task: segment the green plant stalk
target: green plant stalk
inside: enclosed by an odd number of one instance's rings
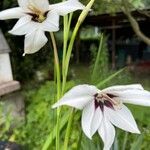
[[[53,33],[50,33],[51,38],[53,46],[54,52],[54,56],[56,71],[57,87],[57,100],[60,98],[61,94],[61,80],[60,71],[60,67],[58,55],[58,52],[56,44],[55,38]],[[60,140],[59,142],[60,136],[60,129],[59,131],[60,123],[60,118],[59,120],[60,116],[60,108],[57,108],[57,114],[56,129],[56,150],[60,150]]]
[[[72,20],[73,13],[72,12],[69,16],[69,20],[67,16],[67,19],[65,15],[64,18],[64,41],[63,45],[64,43],[63,48],[63,54],[62,69],[62,97],[65,91],[65,87],[66,81],[67,80],[65,74],[65,62],[67,49],[67,45],[68,41],[70,28],[71,24],[71,20]]]
[[[64,26],[63,33],[63,53],[62,66],[62,77],[64,73],[64,68],[66,53],[67,49],[68,35],[67,31],[68,23],[68,15],[67,15],[63,17],[63,22]]]
[[[71,111],[68,122],[65,136],[64,145],[64,149],[62,150],[68,150],[69,136],[70,138],[71,129],[74,115],[74,107]]]
[[[73,46],[75,39],[76,36],[80,26],[86,17],[95,0],[90,0],[90,1],[84,9],[80,15],[73,31],[70,42],[68,48],[66,56],[65,63],[64,76],[66,80],[68,72],[68,71],[70,60],[73,47]],[[64,81],[64,86],[65,88],[66,81]]]
[[[91,0],[87,5],[80,15],[77,22],[72,35],[68,48],[66,56],[66,62],[65,63],[66,67],[65,72],[65,76],[67,76],[68,70],[70,59],[71,54],[72,52],[73,46],[75,39],[76,36],[80,26],[86,17],[95,0]]]
[[[76,150],[79,150],[81,146],[81,142],[83,135],[82,137],[83,132],[81,131],[80,130],[80,134],[77,144],[77,146]]]
[[[97,69],[100,56],[101,50],[102,50],[103,40],[103,34],[101,34],[100,37],[100,41],[98,50],[96,59],[93,70],[91,78],[91,81],[94,81],[94,79]]]
[[[125,136],[123,142],[122,150],[125,150],[126,148],[126,146],[128,138],[128,132],[125,132]]]
[[[57,82],[57,101],[60,97],[61,93],[61,82],[60,67],[58,55],[58,52],[55,39],[54,34],[51,32],[50,34],[53,46],[54,52],[55,67],[56,69],[56,76],[57,80],[56,78]]]
[[[47,150],[52,143],[56,136],[55,132],[56,134],[56,128],[57,130],[56,125],[53,130],[52,130],[48,136],[48,137],[45,143],[44,144],[43,148],[41,149],[43,150]],[[67,112],[63,115],[65,116],[61,119],[60,124],[60,131],[61,131],[67,122],[68,121],[69,113],[69,112]]]
[[[64,63],[65,67],[64,72],[63,76],[64,74],[64,80],[65,78],[63,85],[65,88],[66,82],[68,71],[70,60],[73,47],[73,46],[75,39],[76,36],[80,26],[84,20],[90,10],[90,9],[92,6],[95,0],[91,0],[87,5],[80,15],[77,22],[74,31],[73,29],[73,34],[72,34],[70,42],[68,48],[65,60],[65,65]],[[71,130],[71,126],[73,119],[73,111],[70,115],[68,122],[65,136],[64,145],[64,150],[68,150],[69,137],[70,137]]]

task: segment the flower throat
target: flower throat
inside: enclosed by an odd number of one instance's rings
[[[32,15],[32,20],[36,22],[42,23],[45,19],[46,20],[48,12],[48,11],[43,13],[43,12],[34,7],[35,6],[30,5],[28,8],[34,13],[26,13],[29,14],[31,17]]]

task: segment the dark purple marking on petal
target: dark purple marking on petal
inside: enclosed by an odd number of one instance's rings
[[[96,110],[99,106],[99,101],[98,103],[96,99],[94,102],[95,102],[95,108]]]
[[[98,95],[98,93],[97,93],[94,95],[95,99]]]
[[[112,109],[114,109],[113,104],[109,101],[105,100],[104,103],[105,106],[108,107]]]
[[[26,13],[31,16],[32,16],[32,21],[38,22],[38,17],[40,17],[36,14],[32,13]]]
[[[99,106],[102,112],[104,111],[104,103],[103,102],[99,102]]]
[[[47,11],[44,13],[44,17],[48,17],[46,16],[48,15],[49,11]]]
[[[118,97],[115,95],[107,93],[107,97],[108,96],[111,98]]]
[[[32,13],[25,13],[27,14],[31,16],[32,16],[32,21],[39,22],[38,18],[39,20],[39,15]],[[47,16],[49,11],[46,11],[43,15],[46,19]]]

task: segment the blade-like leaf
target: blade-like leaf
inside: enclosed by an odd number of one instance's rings
[[[97,72],[99,65],[98,66],[99,62],[100,56],[102,48],[103,42],[103,34],[101,34],[100,37],[100,41],[98,50],[96,59],[93,70],[91,78],[92,83],[96,77]]]
[[[143,135],[141,135],[132,143],[131,148],[131,150],[141,150],[141,147],[143,139]]]
[[[99,88],[103,85],[111,80],[124,71],[126,68],[122,68],[124,69],[121,69],[118,71],[114,73],[102,81],[100,81],[97,85],[98,89]]]

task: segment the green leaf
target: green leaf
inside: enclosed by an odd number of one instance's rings
[[[91,81],[94,82],[94,80],[96,77],[97,72],[99,65],[99,61],[102,48],[103,42],[103,34],[101,34],[100,37],[100,41],[98,50],[96,59],[93,70],[91,78]]]
[[[108,82],[114,78],[125,70],[127,68],[122,68],[124,69],[121,69],[118,71],[114,73],[102,81],[100,81],[97,85],[98,89],[99,88],[104,85],[104,84]]]
[[[143,135],[141,135],[132,143],[131,148],[131,150],[141,150],[141,147],[143,139]]]
[[[56,131],[56,126],[55,126],[49,135],[46,142],[45,143],[45,144],[42,149],[43,150],[47,150],[53,141],[56,137],[56,133],[55,135]],[[69,114],[70,116],[70,112],[71,111],[67,112],[61,117],[60,125],[60,129],[61,131],[63,127],[64,127],[68,120]]]

